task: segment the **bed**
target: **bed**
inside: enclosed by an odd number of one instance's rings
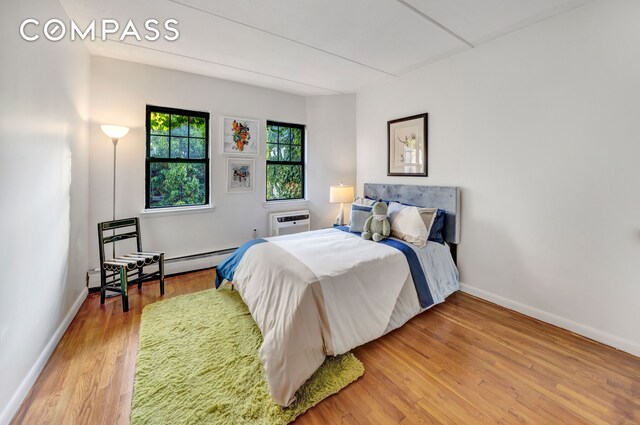
[[[216,269],[216,288],[231,283],[237,289],[262,333],[264,340],[260,352],[271,394],[278,405],[287,406],[295,400],[296,391],[320,366],[327,355],[339,355],[396,329],[418,314],[443,301],[459,288],[458,273],[454,260],[456,244],[460,241],[460,189],[455,187],[372,184],[364,184],[364,195],[369,198],[445,210],[443,234],[446,243],[429,242],[421,248],[393,237],[378,243],[364,240],[346,228],[332,228],[249,241],[237,250]]]

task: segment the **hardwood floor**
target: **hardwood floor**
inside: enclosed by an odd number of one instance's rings
[[[327,399],[297,419],[296,424],[438,424],[506,423],[567,424],[640,424],[640,359],[549,325],[458,292],[441,304],[415,318],[400,329],[353,351],[366,367],[364,376],[339,393]],[[142,307],[159,299],[158,282],[146,283],[140,294],[133,286],[130,291],[130,312],[122,313],[120,297],[111,299],[102,308],[96,295],[89,296],[62,339],[12,423],[17,424],[128,424],[140,318]],[[167,278],[165,298],[207,289],[213,286],[214,272],[208,270]]]

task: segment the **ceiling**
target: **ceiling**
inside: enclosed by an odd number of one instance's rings
[[[93,19],[116,18],[123,26],[130,18],[144,34],[144,21],[152,17],[161,21],[171,18],[177,19],[180,36],[176,41],[138,41],[131,37],[119,42],[117,34],[106,41],[85,41],[92,54],[142,63],[271,88],[303,95],[352,93],[361,87],[384,78],[396,78],[406,72],[479,45],[493,39],[582,5],[590,0],[162,0],[61,0],[70,17],[78,24],[85,25]]]

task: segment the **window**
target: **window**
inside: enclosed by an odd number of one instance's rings
[[[146,200],[145,205],[147,209],[204,205],[209,203],[209,113],[151,106],[146,107]]]
[[[267,172],[266,197],[267,201],[299,199],[304,199],[304,162],[305,128],[301,125],[267,121],[267,149],[266,154]]]

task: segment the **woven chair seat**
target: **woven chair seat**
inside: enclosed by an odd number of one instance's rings
[[[119,271],[120,267],[124,267],[128,271],[137,269],[146,265],[158,263],[163,252],[138,252],[134,253],[128,254],[109,260],[103,262],[103,268],[107,271]]]

